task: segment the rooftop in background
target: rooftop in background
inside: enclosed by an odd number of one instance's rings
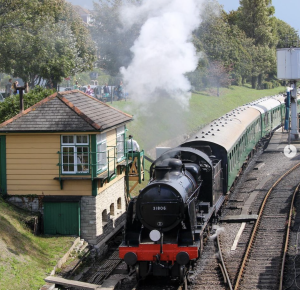
[[[86,24],[90,24],[90,23],[92,19],[92,11],[89,10],[78,5],[73,5],[74,9],[79,15]]]
[[[39,102],[21,113],[1,124],[0,125],[0,132],[46,132],[100,132],[128,122],[132,120],[132,116],[110,106],[78,90],[55,93]]]

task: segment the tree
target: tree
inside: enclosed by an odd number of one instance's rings
[[[276,27],[277,36],[278,40],[277,47],[279,48],[283,48],[293,46],[297,46],[299,43],[299,39],[297,31],[295,29],[285,22],[281,20],[274,17],[274,23]]]
[[[210,63],[209,67],[209,71],[208,71],[210,83],[212,87],[216,87],[217,89],[217,95],[219,98],[220,94],[220,87],[229,87],[231,84],[232,78],[231,80],[230,74],[229,74],[232,69],[232,67],[225,68],[223,64],[221,62],[215,61]]]
[[[273,30],[270,17],[274,14],[275,10],[273,6],[271,6],[271,0],[240,0],[239,15],[239,25],[242,30],[246,33],[247,37],[254,39],[254,45],[267,45],[270,47],[275,46]]]
[[[238,23],[240,28],[246,33],[247,37],[253,39],[256,48],[256,52],[263,52],[262,55],[257,55],[253,58],[252,77],[251,81],[252,83],[252,88],[261,88],[263,79],[263,75],[267,72],[267,67],[261,64],[265,62],[269,62],[269,57],[272,56],[273,58],[270,63],[275,63],[275,54],[271,52],[275,48],[277,41],[276,33],[274,27],[271,16],[274,14],[275,10],[273,6],[271,6],[271,0],[240,0],[240,6],[238,10],[239,14],[239,18]],[[268,58],[263,59],[263,55]],[[259,58],[259,62],[255,61]],[[260,70],[260,73],[255,73]],[[268,48],[270,50],[267,53]]]
[[[138,5],[140,1],[138,0],[111,0],[107,1],[99,0],[99,4],[94,2],[94,21],[91,27],[92,37],[96,41],[98,52],[98,66],[106,70],[110,74],[114,76],[118,74],[120,67],[124,66],[127,67],[130,63],[132,59],[132,54],[130,50],[138,36],[140,29],[140,25],[135,25],[125,31],[119,17],[121,6],[129,3]]]
[[[210,61],[220,63],[226,68],[231,68],[230,73],[236,84],[241,84],[246,78],[251,71],[252,56],[251,51],[254,44],[252,39],[248,38],[244,32],[237,27],[236,20],[231,19],[233,18],[237,19],[236,13],[231,12],[230,14],[226,14],[220,5],[215,1],[210,1],[203,9],[201,25],[195,33],[194,43],[198,50],[203,52],[204,58],[208,58],[207,65]],[[206,68],[209,69],[208,64]]]
[[[4,16],[4,24],[0,27],[1,31],[0,42],[0,69],[5,72],[20,77],[26,82],[30,82],[31,86],[39,83],[43,80],[47,80],[55,85],[64,77],[92,68],[95,57],[95,49],[87,28],[73,9],[71,4],[66,3],[64,0],[50,0],[46,1],[32,0],[26,0],[17,7],[15,7],[15,1],[5,0],[0,0],[6,4],[0,7],[0,11]]]

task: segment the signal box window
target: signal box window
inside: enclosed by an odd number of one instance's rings
[[[117,129],[117,160],[118,162],[122,161],[125,157],[125,126],[123,126],[118,128]]]
[[[80,173],[89,173],[89,140],[88,135],[61,135],[61,150],[62,154],[61,157],[62,169],[62,173],[69,173],[73,174]]]
[[[107,169],[107,146],[106,133],[101,133],[103,134],[97,135],[97,171],[99,172],[103,171]]]

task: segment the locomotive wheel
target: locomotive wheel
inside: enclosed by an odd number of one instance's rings
[[[136,275],[136,280],[139,281],[140,279],[140,273],[139,269],[139,265],[138,263],[135,267]]]

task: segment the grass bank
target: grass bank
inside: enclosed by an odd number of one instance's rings
[[[6,203],[0,196],[0,289],[7,290],[34,290],[38,289],[45,284],[43,279],[50,273],[57,262],[67,251],[70,247],[75,239],[74,237],[34,236],[26,226],[25,221],[31,214],[28,212]]]
[[[227,88],[221,89],[221,93],[220,97],[210,96],[206,91],[193,93],[189,103],[189,107],[187,111],[183,111],[183,117],[185,124],[185,133],[189,133],[219,117],[237,107],[266,96],[272,96],[285,91],[284,86],[269,90],[254,90],[248,85],[244,86],[233,86],[228,89]],[[111,104],[114,107],[134,116],[134,121],[127,125],[130,134],[133,134],[143,149],[148,147],[147,138],[144,136],[151,130],[150,125],[159,116],[155,115],[150,115],[141,113],[140,106],[146,106],[151,107],[147,104],[142,105],[135,103],[133,100],[129,99],[126,101],[116,101]],[[161,132],[161,138],[157,140],[155,146],[169,138],[173,138],[176,137],[176,120],[173,120],[174,124],[174,131],[169,127],[164,126],[164,124],[155,127],[156,133]],[[161,106],[163,106],[159,112],[163,114],[169,114],[171,119],[173,114],[169,112],[173,99],[162,100]]]

